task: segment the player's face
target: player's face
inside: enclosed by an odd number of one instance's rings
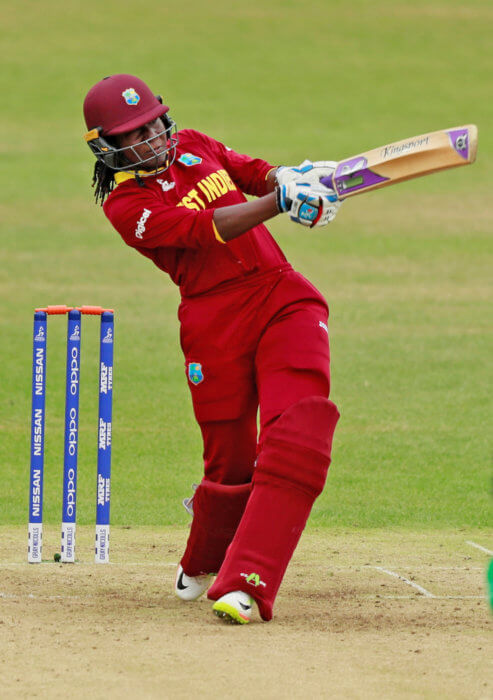
[[[132,131],[119,135],[118,139],[119,147],[127,149],[123,153],[130,162],[137,163],[141,160],[150,160],[144,167],[153,170],[163,166],[166,163],[168,138],[162,120],[158,118]]]

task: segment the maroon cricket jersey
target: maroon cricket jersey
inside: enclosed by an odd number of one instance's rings
[[[133,172],[117,173],[115,177],[118,184],[104,204],[104,210],[108,218],[127,244],[149,258],[179,286],[183,297],[204,293],[226,282],[247,280],[249,276],[286,264],[286,258],[265,226],[260,224],[227,243],[222,242],[213,221],[214,209],[247,201],[243,193],[258,196],[267,194],[266,176],[273,167],[266,161],[239,154],[213,139],[195,130],[180,130],[175,162],[162,173],[153,174],[141,173],[140,183]]]

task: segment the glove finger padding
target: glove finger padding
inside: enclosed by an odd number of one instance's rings
[[[319,161],[313,162],[306,160],[297,166],[279,166],[276,172],[276,181],[279,186],[286,185],[292,182],[304,182],[313,185],[319,185],[322,177],[330,177],[334,172],[337,166],[337,162],[333,161]]]
[[[279,211],[289,213],[290,217],[294,222],[311,227],[325,225],[334,219],[341,204],[333,190],[322,185],[311,185],[305,182],[292,182],[281,186],[277,190],[277,202]]]

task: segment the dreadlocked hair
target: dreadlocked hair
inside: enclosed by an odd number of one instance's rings
[[[115,176],[115,170],[107,166],[102,161],[97,160],[94,167],[92,186],[95,190],[94,193],[96,204],[98,203],[102,206],[106,198],[111,192],[115,185],[114,174]]]

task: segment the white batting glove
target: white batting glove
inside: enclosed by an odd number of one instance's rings
[[[341,203],[332,189],[326,187],[321,184],[313,185],[292,181],[287,184],[276,188],[277,203],[279,211],[289,213],[291,220],[297,223],[310,227],[326,225],[335,218]]]
[[[336,161],[319,161],[313,162],[306,160],[298,166],[280,166],[277,170],[275,175],[278,186],[285,185],[291,182],[297,182],[318,185],[322,177],[330,177],[334,172],[337,166]]]

